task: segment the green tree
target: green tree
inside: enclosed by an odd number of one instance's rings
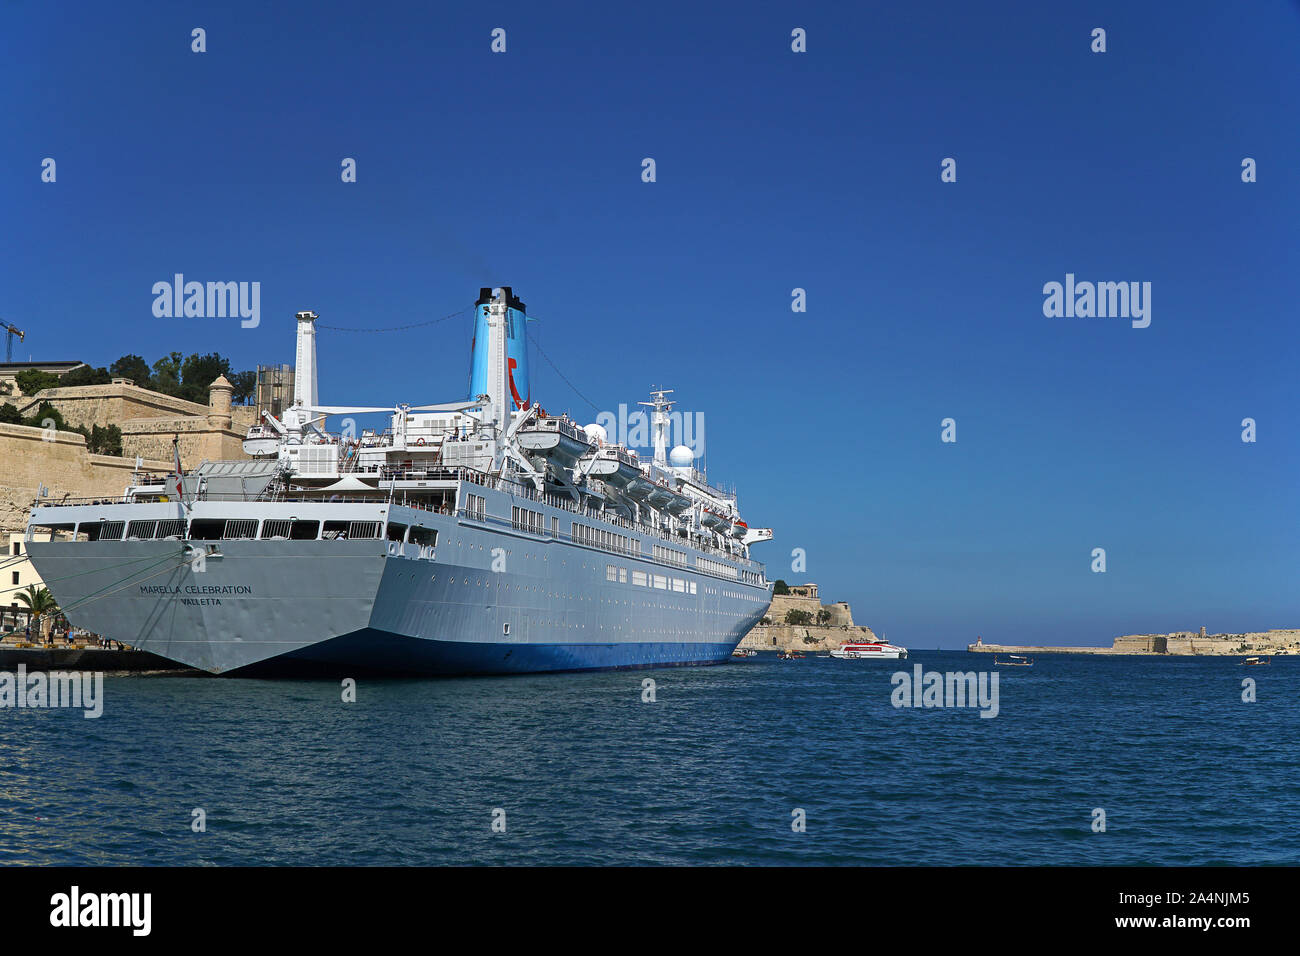
[[[773,595],[787,595],[790,593],[787,585],[784,580],[779,579],[774,582],[774,586]]]
[[[42,401],[34,413],[23,418],[22,424],[39,428],[47,428],[47,422],[57,431],[72,431],[65,421],[61,413],[47,401]]]
[[[106,368],[92,368],[88,366],[83,366],[66,373],[59,381],[59,387],[66,387],[109,384],[112,377]]]
[[[237,404],[250,404],[254,399],[256,394],[257,380],[257,373],[253,370],[247,370],[238,372],[228,376],[233,388],[232,401]]]
[[[181,397],[181,369],[184,357],[182,352],[172,352],[154,363],[148,386],[152,390],[177,397]]]
[[[15,380],[25,396],[32,396],[44,389],[57,387],[59,383],[59,376],[37,369],[26,369],[15,374]]]
[[[230,361],[214,352],[206,355],[193,354],[184,360],[181,372],[182,397],[199,404],[207,404],[209,396],[209,387],[217,378],[230,372]]]
[[[66,422],[61,413],[47,401],[42,401],[34,413],[21,419],[19,423],[30,427],[43,428],[52,427],[56,431],[69,432],[82,435],[86,440],[87,448],[91,453],[117,456],[122,456],[122,437],[120,429],[117,425],[100,426],[96,424],[90,428],[72,425]]]
[[[92,453],[122,457],[122,435],[120,429],[117,425],[100,426],[94,425],[87,439],[88,450]]]
[[[785,623],[789,625],[804,626],[811,625],[813,621],[813,616],[809,611],[793,609],[787,612],[785,619]]]
[[[816,618],[819,625],[827,625],[831,619],[831,612],[823,607],[817,613]]]
[[[23,424],[23,420],[21,414],[16,406],[6,403],[0,405],[0,424]]]
[[[15,595],[15,599],[26,605],[32,616],[32,621],[38,633],[44,636],[44,632],[48,630],[44,625],[54,617],[59,611],[58,604],[49,590],[43,586],[38,589],[35,585],[29,585],[25,591],[20,591]]]
[[[138,386],[148,388],[151,377],[150,367],[141,356],[133,354],[123,355],[108,368],[112,377],[131,379]]]

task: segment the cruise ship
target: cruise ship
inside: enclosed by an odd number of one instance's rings
[[[442,404],[383,408],[322,405],[318,394],[316,313],[298,312],[293,402],[278,417],[264,410],[243,444],[248,460],[203,462],[187,471],[178,450],[173,475],[137,474],[118,500],[35,501],[28,520],[25,548],[73,625],[211,673],[236,676],[349,674],[470,675],[652,667],[723,662],[769,607],[772,591],[762,564],[750,559],[750,545],[773,535],[742,520],[735,494],[710,484],[690,447],[668,447],[673,415],[669,390],[653,390],[648,406],[652,452],[648,459],[608,436],[606,428],[547,413],[530,395],[526,306],[509,288],[481,289],[475,308],[468,397]],[[389,413],[388,428],[357,432],[349,416],[340,434],[324,428],[329,417]]]

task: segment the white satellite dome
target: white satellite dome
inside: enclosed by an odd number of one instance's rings
[[[694,455],[690,448],[684,445],[677,445],[669,453],[669,462],[672,467],[679,468],[690,467],[694,460]]]
[[[595,423],[584,426],[584,430],[589,440],[601,444],[605,443],[607,439],[607,431],[602,425]]]

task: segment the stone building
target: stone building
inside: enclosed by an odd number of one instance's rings
[[[68,424],[88,428],[97,425],[121,424],[128,419],[147,417],[184,417],[205,416],[207,411],[205,406],[136,386],[126,379],[117,379],[111,384],[48,388],[13,402],[24,417],[34,414],[43,402],[47,402],[59,412]]]
[[[89,497],[119,497],[130,483],[135,467],[134,458],[90,454],[83,435],[69,432],[48,432],[42,428],[0,423],[0,532],[25,528],[27,513],[43,485],[47,500]],[[170,470],[170,457],[166,459],[142,462],[144,468],[154,470]]]
[[[28,362],[8,362],[0,363],[0,401],[6,396],[16,400],[24,396],[17,383],[17,375],[25,371],[37,370],[61,377],[65,374],[76,369],[86,367],[86,363],[78,361],[65,361],[43,362],[30,361]]]
[[[187,402],[186,415],[134,417],[118,421],[123,437],[123,455],[172,459],[172,438],[178,438],[182,462],[186,468],[193,467],[203,460],[243,459],[249,457],[242,451],[242,442],[254,420],[255,411],[251,408],[231,406],[232,384],[222,375],[209,387],[209,403],[207,407]]]
[[[764,650],[831,650],[848,641],[875,641],[875,635],[870,628],[854,624],[850,606],[846,601],[825,605],[820,602],[817,584],[788,585],[789,594],[774,596],[764,619],[771,623],[757,625],[740,643],[740,648]],[[813,625],[790,625],[785,623],[787,613],[793,610],[806,611],[813,621]],[[829,620],[823,625],[818,623],[818,614],[821,610],[829,614]]]
[[[178,436],[183,463],[187,468],[205,459],[241,459],[247,457],[242,450],[242,441],[251,425],[256,421],[256,409],[246,406],[232,406],[232,384],[221,375],[209,388],[209,401],[206,406],[136,386],[127,379],[115,379],[111,384],[51,388],[12,401],[22,415],[31,416],[45,402],[58,411],[69,425],[84,427],[118,425],[123,435],[123,457],[172,460],[172,438]]]
[[[1168,635],[1128,635],[1115,638],[1113,642],[1114,653],[1133,654],[1163,654],[1168,652]]]
[[[775,624],[783,624],[789,611],[795,610],[808,612],[815,623],[818,613],[824,608],[818,597],[818,586],[815,584],[789,585],[789,594],[774,595],[766,616]]]

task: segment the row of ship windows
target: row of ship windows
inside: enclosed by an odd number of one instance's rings
[[[631,574],[631,583],[636,586],[693,594],[697,593],[697,582],[632,569]],[[617,583],[628,583],[629,575],[628,569],[614,565],[606,565],[606,581]]]
[[[749,592],[737,592],[724,588],[710,587],[706,585],[704,590],[706,594],[718,595],[739,600],[764,601],[766,596],[760,597],[758,594]]]
[[[640,554],[640,541],[612,531],[587,526],[575,521],[572,525],[573,529],[573,539],[576,543],[589,545],[614,552],[625,554]]]
[[[703,614],[726,618],[741,618],[748,612],[689,607],[683,605],[609,598],[597,598],[590,595],[547,590],[544,586],[533,584],[519,584],[499,580],[476,578],[472,580],[467,577],[459,579],[453,574],[446,579],[453,588],[459,580],[462,585],[508,592],[512,591],[539,595],[544,598],[591,602],[611,605],[686,612],[696,616]],[[730,594],[737,597],[754,599],[749,595],[741,595],[705,586],[702,594]],[[414,581],[422,576],[413,571],[397,574],[398,579]],[[430,584],[436,584],[441,576],[434,574],[429,578]],[[689,587],[681,593],[697,593],[694,587]],[[663,590],[675,590],[669,586]],[[694,582],[685,582],[688,586]]]
[[[683,579],[632,569],[611,564],[605,564],[606,581],[613,583],[631,583],[635,586],[693,594],[719,595],[740,600],[758,601],[763,599],[756,594],[747,592],[738,592],[725,588],[712,587],[705,583],[702,593],[698,591],[697,583]],[[471,544],[470,549],[484,550],[484,544]],[[537,555],[530,553],[526,553],[522,556],[527,559],[536,559]],[[513,550],[506,549],[506,556],[514,555]],[[464,547],[464,541],[456,541],[458,547]],[[585,570],[588,566],[584,561],[581,566]],[[548,557],[543,556],[543,561],[549,561]]]
[[[572,525],[572,540],[576,543],[624,554],[640,554],[640,541],[621,533],[589,526],[573,520]],[[517,506],[512,506],[512,528],[540,535],[547,533],[545,516],[541,513]],[[550,519],[549,534],[553,537],[560,537],[559,517],[553,515]],[[655,546],[657,558],[659,548]]]
[[[687,554],[662,545],[654,544],[652,549],[654,558],[661,563],[673,564],[686,567],[687,561]],[[724,570],[718,573],[731,573],[734,577],[734,569],[720,562],[708,562]],[[708,559],[696,558],[697,566],[703,567],[700,561]]]
[[[563,599],[673,611],[686,611],[693,615],[708,614],[725,617],[742,617],[745,612],[736,612],[721,610],[701,610],[680,605],[599,598],[594,598],[589,595],[549,591],[544,587],[536,585],[523,585],[477,578],[473,580],[467,577],[460,580],[463,585],[501,590],[540,594],[544,598]],[[417,575],[413,572],[404,576],[409,580],[415,580]],[[449,578],[450,585],[455,586],[457,579],[454,575]],[[436,583],[439,578],[438,574],[430,577],[430,583]],[[696,593],[693,589],[682,593]]]
[[[385,537],[385,524],[378,521],[326,521],[294,519],[216,519],[194,519],[187,523],[184,519],[158,519],[123,521],[97,521],[46,526],[52,534],[68,532],[81,541],[158,540],[172,538],[194,540],[321,540],[376,539]],[[386,525],[386,536],[389,541],[436,546],[437,530],[391,522]]]
[[[592,527],[573,521],[572,526],[572,538],[575,543],[589,545],[605,550],[628,555],[641,555],[640,540],[612,531]],[[716,575],[745,580],[754,584],[761,584],[761,576],[756,572],[739,569],[726,563],[696,555],[695,562],[696,568]],[[544,515],[515,505],[512,509],[512,528],[538,534],[545,534]],[[652,557],[656,562],[684,567],[688,565],[688,554],[659,544],[652,544]],[[551,536],[559,536],[559,519],[552,516],[550,531]]]
[[[545,534],[545,518],[543,514],[515,506],[517,507],[512,507],[512,527],[517,530],[524,530],[536,534]],[[551,535],[558,535],[559,527],[559,517],[552,516],[550,523]]]
[[[571,522],[573,542],[617,553],[640,556],[641,552],[641,540],[614,531],[593,527],[575,521]],[[739,569],[724,562],[696,555],[694,565],[701,570],[717,575],[745,581],[758,585],[763,583],[759,572]],[[527,508],[512,505],[511,528],[541,535],[547,534],[546,515]],[[684,567],[688,566],[688,554],[661,544],[652,544],[652,557],[656,562]],[[482,496],[472,495],[467,496],[467,510],[473,518],[484,518]],[[559,517],[551,516],[549,534],[553,537],[560,537]]]

